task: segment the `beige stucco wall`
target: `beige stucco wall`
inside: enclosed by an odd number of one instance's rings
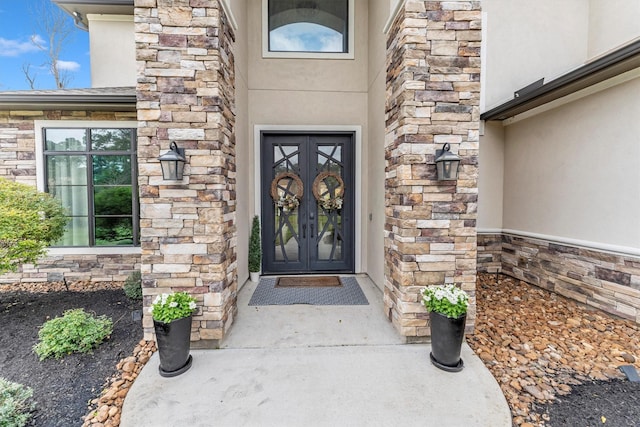
[[[504,181],[504,228],[622,247],[640,248],[640,121],[640,102],[636,96],[640,91],[640,77],[630,81],[528,119],[510,125],[505,128]]]
[[[87,16],[89,24],[91,62],[91,77],[92,87],[120,87],[136,85],[136,71],[134,29],[133,16],[117,15],[91,15]]]
[[[384,285],[384,238],[385,170],[384,166],[386,76],[386,36],[383,32],[386,23],[390,15],[390,8],[394,8],[397,0],[391,0],[387,2],[381,0],[377,2],[370,2],[369,8],[368,49],[369,54],[368,69],[368,151],[367,163],[377,167],[369,167],[364,171],[368,198],[364,233],[367,237],[367,243],[365,247],[366,270],[373,282],[382,289]]]
[[[253,146],[248,121],[248,81],[247,14],[247,0],[235,0],[230,3],[230,9],[239,29],[235,30],[236,42],[234,46],[235,68],[235,102],[236,124],[235,132],[236,144],[236,191],[237,201],[236,218],[238,243],[236,248],[237,260],[238,283],[240,287],[246,282],[249,276],[248,269],[248,243],[254,209],[254,201],[252,196],[253,172],[252,162],[253,156]]]
[[[480,139],[479,162],[478,195],[478,227],[479,231],[498,230],[502,228],[503,214],[503,187],[504,165],[504,129],[501,122],[486,122],[484,126],[484,132]]]
[[[368,129],[368,99],[367,88],[368,50],[367,51],[368,0],[355,0],[355,52],[354,59],[302,59],[262,58],[262,30],[261,1],[252,1],[247,3],[248,57],[248,129],[252,139],[255,125],[304,126],[360,126],[362,139],[361,159],[364,165],[368,155],[369,134]],[[360,224],[364,224],[367,216],[367,190],[359,194],[363,208],[361,216],[357,220]],[[364,231],[361,235],[361,241],[356,243],[362,248],[368,247]],[[251,154],[251,165],[257,165],[255,155]],[[261,190],[253,185],[252,196]],[[367,185],[366,180],[362,179],[363,187]],[[363,258],[361,266],[367,263]]]
[[[485,20],[486,34],[483,46],[486,50],[485,85],[483,93],[486,107],[489,109],[513,98],[513,92],[543,77],[548,81],[584,63],[587,57],[587,48],[589,13],[589,3],[584,0],[482,0],[482,6]]]
[[[633,39],[640,37],[640,1],[636,0],[590,0],[588,51],[589,58],[598,56]]]

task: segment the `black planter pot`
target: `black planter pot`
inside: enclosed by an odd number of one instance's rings
[[[460,357],[462,343],[464,339],[464,333],[466,321],[466,314],[454,319],[448,317],[439,313],[430,312],[431,338],[431,342],[432,350],[430,355],[431,361],[435,366],[446,371],[453,372],[458,372],[462,370],[464,366],[462,359]]]
[[[173,377],[181,374],[187,371],[191,366],[192,362],[192,358],[189,353],[190,349],[190,337],[192,320],[191,316],[165,323],[154,320],[154,326],[160,361],[159,372],[162,377]]]

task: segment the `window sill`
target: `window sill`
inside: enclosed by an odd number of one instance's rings
[[[137,255],[141,254],[141,247],[57,247],[53,248],[49,248],[47,253],[49,256],[70,255],[120,255],[133,254]]]

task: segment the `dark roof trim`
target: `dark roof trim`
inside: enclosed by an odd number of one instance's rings
[[[34,94],[25,93],[21,94],[15,93],[0,93],[0,110],[22,109],[27,110],[44,110],[53,108],[58,109],[80,109],[97,108],[113,110],[118,109],[125,111],[134,111],[136,107],[136,94],[130,95],[123,94],[119,95],[97,94],[44,94],[40,93]]]
[[[636,68],[640,67],[640,39],[611,53],[601,57],[553,80],[481,114],[481,120],[504,120],[596,84]]]
[[[51,0],[57,4],[68,4],[91,5],[97,5],[118,6],[122,5],[129,6],[134,6],[134,0]]]

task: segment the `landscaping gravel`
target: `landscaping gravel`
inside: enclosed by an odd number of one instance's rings
[[[585,427],[596,426],[640,427],[640,406],[638,401],[637,384],[631,384],[617,368],[622,365],[633,365],[640,370],[640,325],[615,317],[518,280],[501,275],[480,274],[477,283],[477,324],[475,334],[467,337],[469,343],[490,370],[502,388],[512,411],[514,425],[526,427],[543,425]],[[594,404],[596,396],[605,396],[598,405]]]

